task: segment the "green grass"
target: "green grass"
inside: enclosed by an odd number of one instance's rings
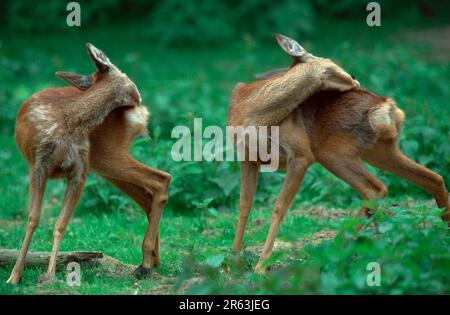
[[[447,230],[437,218],[438,210],[429,202],[430,196],[401,179],[371,169],[389,188],[389,198],[384,208],[394,202],[401,204],[397,218],[375,218],[382,230],[370,228],[357,237],[351,233],[356,222],[342,220],[361,205],[359,195],[318,165],[310,169],[293,206],[284,221],[277,239],[282,247],[273,258],[274,270],[264,277],[251,273],[267,233],[273,203],[283,178],[283,174],[262,174],[245,239],[246,249],[241,268],[234,267],[230,250],[236,225],[239,194],[239,166],[235,163],[175,163],[170,158],[172,126],[181,124],[192,125],[193,117],[203,117],[205,124],[225,125],[229,93],[236,82],[252,80],[252,74],[289,64],[289,59],[272,43],[259,43],[250,36],[225,45],[199,48],[160,49],[144,41],[143,29],[130,24],[105,32],[100,28],[34,38],[1,34],[0,123],[0,248],[19,248],[24,234],[24,226],[27,215],[28,191],[27,165],[15,146],[13,135],[14,117],[21,103],[34,92],[49,86],[64,86],[53,74],[57,69],[88,73],[94,70],[82,46],[86,42],[92,42],[106,51],[112,60],[136,82],[152,115],[150,126],[151,140],[139,140],[133,147],[133,155],[148,165],[170,172],[173,176],[169,202],[161,222],[161,264],[149,280],[136,281],[129,270],[110,270],[103,266],[82,266],[82,287],[70,289],[64,282],[53,285],[37,285],[37,277],[46,270],[26,268],[22,282],[17,288],[4,284],[12,267],[0,268],[0,294],[64,293],[97,294],[172,293],[185,279],[188,292],[203,293],[449,293],[449,240]],[[404,40],[405,26],[386,21],[381,29],[372,29],[355,22],[321,23],[313,39],[299,42],[315,54],[330,57],[359,79],[362,85],[378,94],[394,97],[407,116],[400,144],[409,156],[442,175],[450,183],[450,115],[449,98],[450,63],[434,60],[432,47]],[[62,250],[100,250],[126,264],[138,265],[141,260],[141,244],[146,226],[145,216],[134,204],[104,181],[92,175],[62,243]],[[47,189],[41,223],[30,249],[50,251],[53,225],[58,214],[64,187],[62,182],[52,182]],[[380,259],[387,267],[385,286],[369,289],[362,285],[367,259]],[[320,240],[322,231],[340,231],[340,235],[351,235],[347,242]],[[318,278],[308,279],[318,268],[322,272]],[[66,272],[60,269],[56,277],[64,281]],[[117,40],[121,36],[129,39],[126,46]],[[336,218],[321,214],[336,213]],[[412,200],[428,200],[416,204]]]

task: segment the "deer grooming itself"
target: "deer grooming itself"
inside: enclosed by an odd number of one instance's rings
[[[138,203],[145,210],[149,222],[142,248],[143,252],[142,264],[136,269],[136,275],[140,277],[145,276],[151,268],[159,263],[159,222],[163,207],[167,200],[168,187],[170,182],[170,175],[150,168],[138,162],[129,155],[129,145],[134,138],[147,132],[148,111],[141,103],[141,97],[135,84],[111,62],[103,52],[92,45],[87,43],[87,50],[97,69],[93,75],[81,75],[65,72],[57,72],[56,75],[70,83],[74,87],[49,88],[35,94],[25,101],[18,113],[15,132],[17,145],[29,163],[30,207],[25,236],[19,256],[7,282],[16,285],[20,280],[23,272],[26,256],[33,234],[39,223],[43,196],[47,180],[54,178],[66,178],[67,184],[61,212],[53,230],[54,240],[48,270],[41,280],[52,281],[55,277],[57,255],[61,241],[71,216],[83,190],[88,171],[92,170],[112,183]]]
[[[306,171],[312,163],[318,162],[361,194],[364,200],[380,199],[387,195],[387,188],[366,169],[362,161],[406,179],[423,188],[434,197],[439,208],[445,209],[442,219],[449,222],[450,199],[442,177],[408,158],[400,150],[397,143],[404,115],[392,99],[378,96],[364,89],[357,87],[348,91],[324,91],[316,93],[303,102],[298,102],[293,110],[285,118],[285,112],[270,120],[279,121],[280,165],[279,170],[286,170],[286,175],[274,207],[270,229],[255,271],[260,273],[265,271],[264,263],[271,253],[279,226],[300,187]],[[250,101],[255,100],[259,90],[280,82],[285,82],[313,60],[320,63],[323,59],[308,54],[296,41],[282,36],[282,41],[278,40],[282,48],[296,59],[291,68],[268,72],[259,78],[266,78],[255,83],[239,84],[233,92],[229,109],[228,124],[234,126],[245,121],[240,112],[240,105],[249,106]],[[246,224],[252,205],[261,161],[253,162],[243,160],[241,164],[240,214],[233,247],[236,252],[238,261]],[[290,102],[290,95],[284,95],[284,85],[278,85],[279,101],[272,100],[270,110],[265,110],[275,116],[278,109]],[[368,209],[363,206],[356,216],[369,216]],[[291,53],[293,46],[300,53],[295,56]]]

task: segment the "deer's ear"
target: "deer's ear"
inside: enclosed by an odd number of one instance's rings
[[[109,59],[104,52],[87,42],[86,46],[89,54],[95,65],[99,71],[103,73],[108,72],[112,65]]]
[[[73,86],[81,90],[86,90],[92,86],[93,80],[92,76],[88,75],[80,75],[75,73],[58,71],[57,73],[56,71],[56,76],[68,82],[69,83]]]
[[[282,74],[289,70],[290,69],[286,67],[284,68],[274,69],[261,73],[255,75],[255,78],[261,80],[270,78],[281,75]]]
[[[277,41],[280,47],[289,55],[293,57],[301,57],[305,55],[307,53],[301,45],[296,41],[286,36],[279,34],[275,34],[274,37]]]

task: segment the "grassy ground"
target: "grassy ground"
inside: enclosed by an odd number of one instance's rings
[[[212,255],[219,253],[231,254],[229,249],[233,239],[237,213],[234,209],[224,213],[211,210],[188,214],[176,214],[170,210],[164,213],[161,229],[161,240],[162,262],[150,280],[137,282],[132,275],[133,268],[125,264],[139,265],[141,258],[140,248],[146,225],[144,213],[131,203],[125,205],[121,211],[114,209],[94,209],[90,212],[83,208],[74,215],[63,243],[61,250],[85,249],[102,251],[106,254],[118,259],[125,265],[120,268],[108,268],[101,266],[82,268],[82,286],[78,288],[68,288],[64,281],[56,285],[37,285],[38,276],[46,270],[28,268],[19,287],[13,288],[2,281],[7,278],[11,268],[0,268],[0,293],[65,293],[98,294],[167,293],[171,292],[178,276],[183,272],[187,257],[192,256],[201,261]],[[329,219],[349,212],[335,209],[327,213],[321,207],[315,207],[316,211],[311,213],[308,206],[292,212],[286,219],[280,232],[276,247],[292,239],[293,234],[299,240],[308,240],[314,237],[316,233],[330,230]],[[0,243],[2,248],[17,248],[23,238],[25,213],[25,200],[18,201],[17,190],[13,189],[2,195],[3,205],[13,209],[13,202],[18,203],[17,214],[12,214],[0,221]],[[47,194],[40,226],[33,239],[32,249],[48,251],[52,240],[52,230],[60,208],[61,185],[53,182]],[[266,235],[271,212],[259,207],[253,212],[247,232],[246,241],[250,246],[244,256],[245,268],[249,270],[255,265],[261,245]],[[11,140],[3,137],[4,151],[13,152],[14,156],[10,156],[9,161],[17,161],[17,169],[9,167],[9,172],[20,173],[24,166]],[[1,182],[6,183],[12,174],[2,172]],[[66,270],[60,270],[57,276],[60,280],[65,280]],[[24,175],[22,191],[19,195],[26,196],[26,179]]]
[[[277,239],[273,270],[266,277],[251,273],[267,233],[273,202],[283,175],[263,174],[245,239],[246,247],[241,268],[235,268],[230,262],[232,256],[230,249],[236,224],[239,181],[238,166],[234,163],[176,163],[170,160],[170,129],[177,124],[191,125],[193,117],[204,117],[204,124],[225,124],[229,92],[237,81],[249,81],[254,73],[288,64],[289,60],[273,45],[261,45],[245,35],[243,41],[224,47],[183,48],[160,50],[143,41],[134,26],[122,27],[114,32],[104,32],[100,29],[42,38],[11,38],[4,34],[0,60],[5,70],[0,86],[0,144],[0,248],[18,248],[22,240],[27,212],[27,174],[25,162],[15,147],[13,136],[14,117],[20,103],[35,91],[50,85],[64,85],[53,76],[54,70],[92,71],[90,62],[82,47],[84,42],[91,41],[103,49],[139,86],[145,103],[152,111],[151,140],[141,140],[133,148],[134,155],[147,164],[173,173],[171,198],[161,223],[161,264],[147,281],[136,281],[131,272],[141,261],[141,243],[147,223],[142,212],[122,195],[98,178],[90,175],[87,189],[72,220],[62,244],[62,250],[99,250],[119,260],[119,265],[82,266],[82,287],[70,288],[64,282],[66,271],[58,271],[59,282],[53,285],[37,285],[37,278],[45,269],[26,269],[22,283],[17,287],[4,285],[12,267],[0,268],[0,294],[66,293],[75,294],[135,294],[180,292],[209,293],[233,292],[276,293],[448,293],[450,262],[447,231],[436,218],[437,213],[428,195],[408,184],[389,175],[374,171],[389,187],[391,197],[386,204],[400,203],[399,209],[415,215],[420,221],[412,221],[408,214],[400,214],[400,218],[412,225],[406,227],[394,219],[382,218],[377,228],[370,228],[376,235],[354,237],[341,251],[334,239],[337,232],[345,234],[352,225],[343,219],[360,206],[359,196],[320,167],[313,167],[305,179],[302,190],[284,221]],[[394,23],[387,23],[380,29],[367,29],[365,25],[341,23],[337,25],[324,23],[312,40],[300,42],[314,53],[336,59],[366,87],[379,94],[393,96],[408,116],[402,139],[402,148],[416,160],[443,175],[448,184],[450,177],[449,83],[450,65],[433,41],[415,42],[405,38],[415,38],[416,30],[405,29]],[[63,183],[53,182],[48,187],[40,226],[33,239],[31,250],[51,250],[53,224],[58,214],[63,190]],[[361,286],[361,273],[355,281],[349,273],[356,268],[351,262],[367,263],[375,254],[396,272],[386,274],[386,287],[370,291]],[[288,280],[300,269],[308,270],[312,256],[323,257],[320,268],[323,273],[311,288],[293,284],[277,283],[289,270]],[[130,38],[126,46],[115,39],[119,36]],[[329,261],[341,269],[334,270],[325,261]],[[390,247],[399,249],[397,253],[388,251]],[[392,232],[392,227],[398,228],[397,234]],[[71,42],[69,48],[61,42]],[[428,289],[420,283],[429,283]],[[304,245],[310,249],[303,253]]]

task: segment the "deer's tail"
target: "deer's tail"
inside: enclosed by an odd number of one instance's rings
[[[403,111],[397,107],[395,101],[389,98],[386,101],[370,109],[369,114],[369,122],[372,128],[377,135],[381,138],[389,139],[393,139],[397,137],[400,131],[405,118],[405,115]]]

